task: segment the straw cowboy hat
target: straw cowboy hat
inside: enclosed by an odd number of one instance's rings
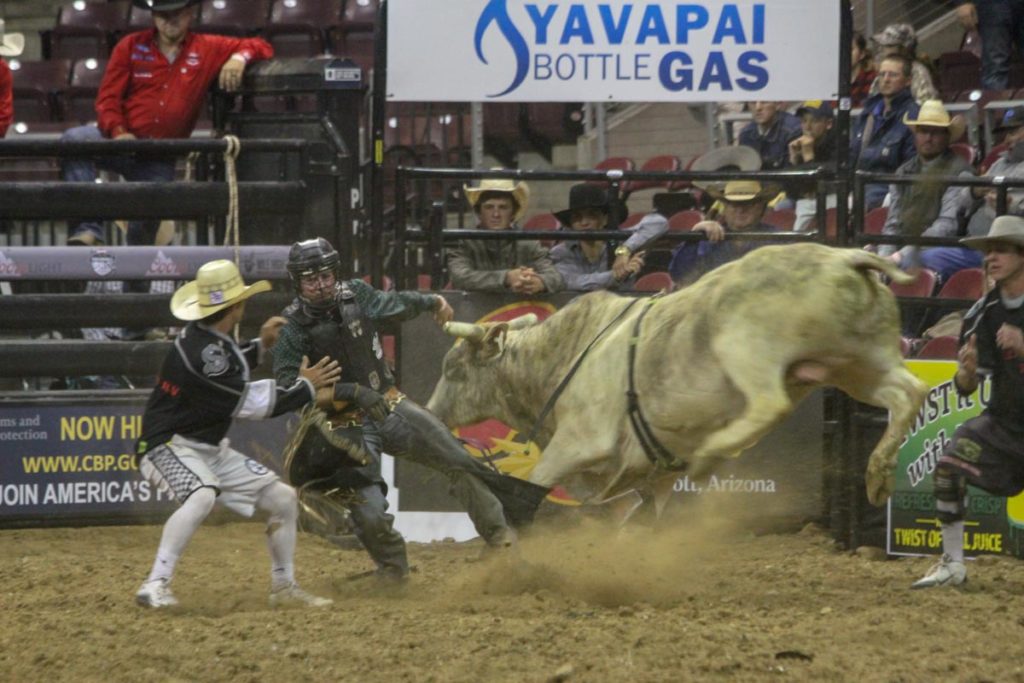
[[[140,8],[156,12],[166,12],[175,11],[194,4],[198,4],[201,0],[132,0],[134,5]]]
[[[911,119],[908,111],[904,114],[903,121],[907,126],[921,126],[947,128],[949,132],[950,142],[955,142],[962,136],[966,128],[966,121],[959,115],[951,117],[940,100],[927,100],[921,106],[916,119]]]
[[[9,57],[18,56],[23,52],[25,44],[25,39],[23,34],[19,33],[7,33],[4,29],[4,20],[0,18],[0,56]]]
[[[530,193],[527,184],[522,181],[515,181],[511,179],[485,179],[481,180],[480,185],[476,187],[464,186],[464,192],[471,206],[475,208],[481,195],[486,192],[497,192],[510,194],[518,206],[512,221],[518,221],[525,213],[529,200]]]
[[[1024,248],[1024,218],[1008,215],[1003,215],[995,218],[987,235],[983,237],[973,237],[961,239],[961,243],[971,248],[981,251],[986,251],[993,245],[999,243],[1010,244],[1020,248]]]
[[[773,183],[762,183],[758,181],[742,179],[729,181],[725,183],[710,183],[705,186],[699,186],[715,199],[730,202],[768,201],[779,194],[781,188]]]
[[[170,305],[172,314],[180,320],[189,321],[202,319],[232,305],[245,300],[254,295],[272,289],[268,280],[261,280],[249,286],[245,285],[237,267],[233,262],[226,260],[213,260],[201,266],[197,272],[196,280],[189,282],[176,291],[172,298]]]
[[[691,163],[688,170],[693,171],[722,171],[727,170],[752,171],[761,170],[762,160],[759,153],[751,147],[740,145],[733,145],[712,150],[700,156]]]

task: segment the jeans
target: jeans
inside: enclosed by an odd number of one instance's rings
[[[1009,84],[1009,67],[1014,43],[1016,43],[1018,51],[1024,52],[1024,0],[975,0],[979,33],[982,43],[982,70],[981,79],[983,88],[989,90],[1000,90],[1007,89]]]
[[[170,182],[175,178],[175,163],[174,159],[146,158],[136,158],[132,156],[112,156],[99,159],[68,158],[63,161],[62,176],[65,181],[80,182],[96,182],[97,169],[116,172],[128,181],[143,182],[149,181]],[[129,222],[126,238],[127,245],[153,245],[160,225],[160,219]],[[96,126],[88,125],[71,128],[63,133],[62,140],[74,142],[100,140],[104,138]],[[100,242],[106,238],[100,219],[87,219],[69,226],[69,236],[73,237],[85,233],[92,233]],[[139,291],[148,291],[148,281],[134,284],[145,287]]]
[[[920,257],[921,265],[937,273],[941,282],[946,282],[955,272],[968,268],[978,268],[982,266],[983,258],[982,253],[976,250],[960,247],[936,247],[922,250]]]

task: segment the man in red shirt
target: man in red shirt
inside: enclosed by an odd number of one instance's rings
[[[251,61],[273,57],[273,48],[262,39],[190,33],[198,0],[132,0],[136,5],[152,11],[155,28],[126,35],[115,47],[108,62],[96,100],[97,124],[73,128],[65,132],[63,139],[72,141],[108,139],[189,138],[199,116],[206,92],[215,79],[223,89],[231,91],[239,87],[246,64]],[[78,182],[95,182],[97,167],[116,172],[129,181],[171,181],[174,177],[174,159],[121,157],[107,157],[98,159],[69,159],[64,163],[63,179]],[[104,235],[100,221],[90,219],[70,227],[68,243],[84,245],[102,243]],[[153,245],[160,220],[129,222],[126,241],[130,245]]]
[[[10,68],[4,60],[0,59],[0,138],[5,136],[7,130],[13,121],[13,81]],[[5,33],[4,28],[4,20],[0,18],[0,56],[9,57],[20,55],[24,48],[24,35],[19,33]]]

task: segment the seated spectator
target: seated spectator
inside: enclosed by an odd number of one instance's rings
[[[995,133],[1006,135],[1001,142],[1009,146],[984,174],[987,178],[1024,179],[1024,106],[1006,111]],[[968,237],[981,237],[987,235],[996,216],[997,193],[993,187],[960,187],[962,205],[967,207],[965,232]],[[925,254],[935,268],[949,274],[965,268],[982,267],[983,255],[976,250],[958,247],[940,247],[927,250]],[[1007,214],[1024,216],[1024,190],[1018,188],[1007,192]]]
[[[241,38],[191,33],[199,0],[135,0],[135,5],[152,11],[154,28],[126,35],[113,49],[96,98],[97,124],[72,128],[65,132],[62,139],[73,141],[108,139],[187,138],[191,135],[208,89],[215,79],[226,91],[239,88],[246,64],[253,60],[270,58],[273,54],[272,46],[260,38]],[[67,159],[61,172],[66,181],[95,182],[98,167],[118,173],[129,181],[167,182],[174,179],[174,159],[144,157],[106,157],[97,161],[86,159]],[[104,233],[99,220],[88,220],[69,226],[68,244],[89,245],[104,242]],[[126,239],[128,245],[153,245],[161,221],[155,220],[129,222]]]
[[[859,32],[855,32],[852,39],[851,52],[851,102],[853,107],[860,107],[869,95],[877,75],[872,53],[868,48],[865,36]]]
[[[555,246],[551,251],[551,257],[566,283],[567,290],[590,291],[599,289],[624,290],[631,289],[644,265],[644,253],[641,248],[666,232],[668,225],[665,217],[657,213],[650,213],[632,230],[633,234],[615,250],[615,263],[609,266],[608,243],[602,240],[567,240]],[[570,191],[568,208],[554,214],[562,224],[574,231],[606,230],[610,213],[620,207],[608,199],[608,191],[600,186],[586,183],[573,186]]]
[[[852,130],[850,160],[857,170],[879,173],[892,173],[916,154],[913,136],[908,126],[902,122],[905,115],[916,117],[919,107],[910,92],[911,62],[903,56],[891,56],[882,60],[878,76],[880,85],[878,94],[871,96],[865,101],[863,109]],[[865,191],[865,212],[882,205],[887,191],[886,184],[867,184]]]
[[[797,110],[803,133],[789,144],[789,160],[792,167],[800,169],[815,169],[819,167],[834,167],[833,157],[836,142],[833,128],[834,124],[834,113],[829,103],[819,100],[805,101]],[[804,182],[795,181],[788,184],[787,192],[795,202],[795,218],[793,230],[798,231],[810,230],[816,215],[816,183],[811,181]],[[826,208],[836,207],[836,194],[832,193],[826,196]]]
[[[928,100],[939,99],[939,94],[934,84],[930,70],[917,55],[917,41],[916,34],[912,26],[908,24],[891,24],[880,33],[873,36],[872,40],[877,46],[875,53],[877,59],[882,60],[894,55],[901,56],[911,61],[911,75],[910,90],[915,100],[922,104]],[[876,79],[869,94],[873,95],[880,92],[880,81]]]
[[[962,135],[966,126],[962,117],[950,117],[940,101],[931,99],[923,104],[916,118],[904,115],[904,123],[911,127],[917,155],[897,169],[897,175],[919,176],[919,181],[909,184],[893,184],[890,188],[891,202],[882,233],[888,235],[920,235],[932,237],[952,237],[957,234],[958,214],[961,205],[962,187],[952,186],[938,179],[947,176],[972,176],[973,172],[969,164],[949,148],[950,144]],[[925,249],[918,260],[916,247],[910,246],[899,249],[894,245],[882,245],[878,250],[881,255],[888,256],[904,269],[921,265],[936,271],[944,279],[951,274],[939,263],[932,262],[931,249]]]
[[[511,240],[461,240],[448,254],[448,271],[453,286],[457,289],[496,292],[511,292],[528,295],[564,290],[564,281],[552,262],[548,250],[535,240]],[[478,218],[478,230],[521,230],[515,223],[525,214],[529,198],[529,189],[525,182],[502,179],[483,179],[478,187],[464,186],[465,194]]]
[[[13,79],[10,68],[4,60],[0,58],[0,138],[4,137],[14,119],[13,100]],[[24,35],[20,33],[8,33],[4,31],[4,20],[0,18],[0,57],[11,57],[20,55],[24,48]]]
[[[695,172],[726,172],[730,171],[751,172],[760,170],[762,163],[760,156],[753,148],[742,145],[734,145],[711,150],[694,159],[689,166],[689,170]],[[714,200],[708,195],[699,192],[700,198],[698,208],[707,213],[720,213],[722,209],[721,203]]]
[[[759,102],[751,103],[753,121],[742,129],[738,138],[738,144],[750,147],[757,151],[762,160],[762,167],[766,170],[775,170],[788,165],[788,144],[801,133],[800,119],[785,110],[783,102]]]
[[[674,251],[669,267],[669,271],[674,281],[681,285],[690,284],[706,273],[723,264],[733,260],[758,247],[770,243],[766,241],[743,241],[725,238],[727,234],[732,235],[745,232],[779,232],[778,228],[762,221],[769,201],[779,193],[778,188],[752,180],[736,180],[725,183],[708,185],[704,190],[724,204],[720,220],[705,220],[697,223],[691,230],[705,233],[706,239],[696,242],[683,242]]]

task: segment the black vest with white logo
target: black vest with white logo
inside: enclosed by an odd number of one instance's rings
[[[372,320],[362,311],[347,283],[341,282],[335,305],[323,313],[314,313],[307,306],[293,305],[284,311],[285,316],[308,331],[311,339],[310,362],[314,363],[324,356],[329,356],[341,364],[342,374],[339,381],[357,383],[383,393],[394,386],[394,378],[384,359],[383,348]]]

